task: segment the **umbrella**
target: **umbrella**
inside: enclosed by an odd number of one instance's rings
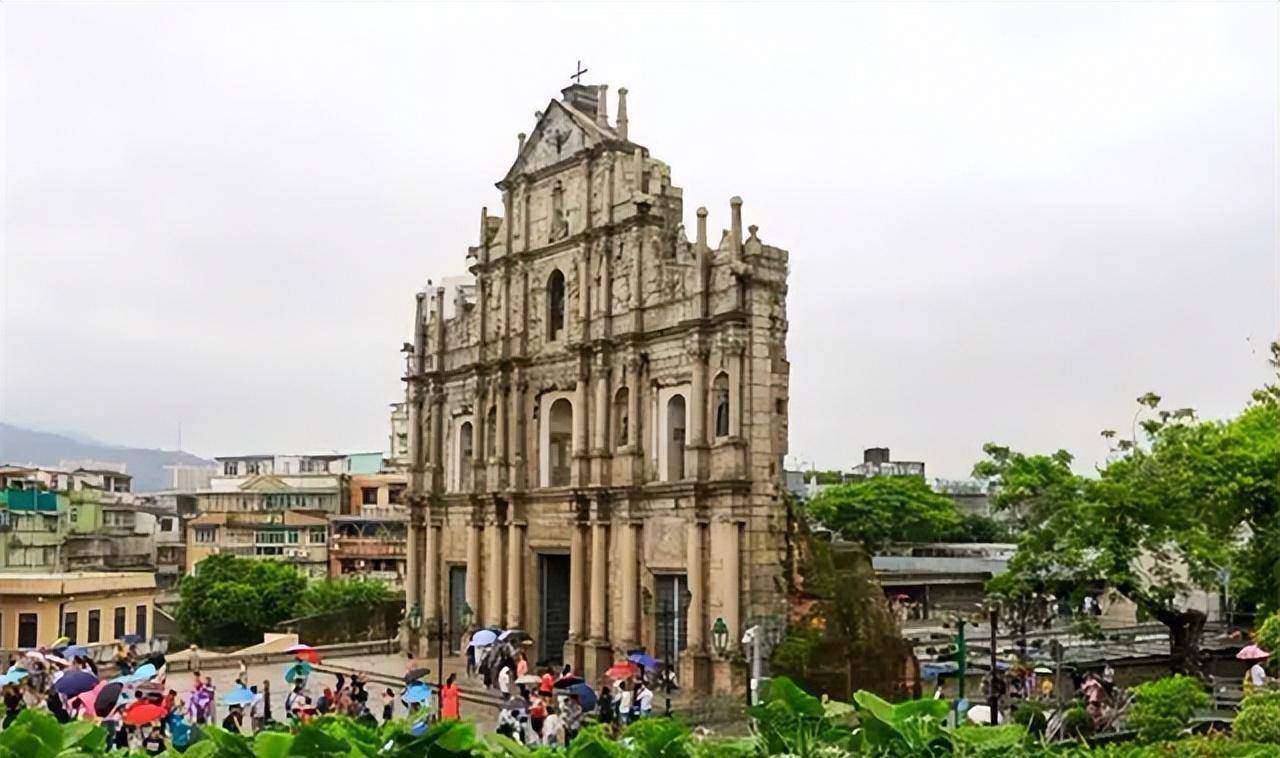
[[[149,663],[145,663],[137,668],[129,677],[131,682],[138,682],[147,681],[153,678],[157,675],[157,667]]]
[[[426,733],[428,726],[426,720],[421,720],[414,723],[410,728],[410,734],[413,736],[420,736]]]
[[[514,682],[518,685],[538,685],[542,682],[539,676],[531,674],[526,674],[517,678]]]
[[[569,689],[570,694],[577,696],[579,703],[584,711],[589,711],[595,708],[597,701],[597,696],[594,690],[588,684],[583,683],[571,686]]]
[[[573,675],[567,675],[555,681],[554,686],[557,689],[568,689],[576,685],[584,683],[584,679],[581,677]]]
[[[124,723],[136,726],[158,721],[164,719],[168,713],[167,709],[163,706],[144,702],[136,702],[124,710]]]
[[[96,693],[93,698],[93,708],[95,713],[100,717],[104,717],[108,715],[115,706],[120,697],[123,688],[123,684],[117,683],[108,683],[95,689]]]
[[[483,629],[476,632],[472,635],[469,646],[481,647],[489,645],[497,640],[497,633],[491,630]]]
[[[28,672],[20,669],[12,669],[1,677],[0,675],[0,686],[3,686],[17,683],[28,676]]]
[[[1237,659],[1249,661],[1263,660],[1269,657],[1270,653],[1262,649],[1257,644],[1250,644],[1241,649],[1236,656]]]
[[[295,653],[296,659],[314,664],[319,664],[321,661],[321,657],[319,652],[314,650],[303,650]]]
[[[500,641],[506,641],[515,644],[521,641],[530,639],[530,637],[524,629],[514,628],[503,631],[497,638]]]
[[[228,692],[223,701],[229,705],[245,705],[253,702],[255,697],[254,693],[247,688],[243,687],[238,687]]]
[[[989,725],[991,722],[991,711],[989,705],[973,705],[968,710],[966,715],[969,721],[981,725]],[[997,713],[997,723],[1004,723],[1004,718]]]
[[[143,641],[142,637],[136,634],[126,634],[119,639],[126,644],[137,644]]]
[[[154,666],[158,669],[166,664],[166,659],[164,654],[159,651],[148,656],[144,659],[144,663],[150,664]]]
[[[509,698],[501,704],[501,707],[506,710],[517,711],[529,708],[529,702],[520,696]]]
[[[616,680],[623,680],[637,675],[639,671],[635,665],[629,661],[620,661],[612,665],[605,673],[608,678]]]
[[[658,669],[661,663],[656,659],[643,652],[633,652],[628,657],[628,661],[646,669]]]
[[[402,700],[407,704],[420,703],[426,701],[430,695],[430,686],[420,683],[414,683],[407,688],[402,695]]]
[[[72,645],[65,648],[62,653],[65,658],[73,660],[77,658],[89,658],[90,656],[88,650],[82,646]]]
[[[1034,673],[1039,674],[1052,674],[1053,670],[1046,666],[1038,666],[1034,668]]]
[[[429,668],[421,667],[410,669],[404,676],[404,682],[407,684],[411,684],[426,677],[430,672]]]
[[[286,683],[292,683],[298,679],[304,679],[311,673],[312,668],[307,662],[298,662],[289,667],[285,672],[284,676]]]
[[[311,646],[306,644],[299,643],[290,646],[284,649],[284,652],[291,653],[296,653],[302,651],[311,651],[315,649]]]
[[[61,694],[68,697],[72,697],[93,689],[97,686],[99,681],[98,677],[87,671],[73,670],[65,673],[54,685],[54,689]]]
[[[54,649],[65,647],[70,644],[71,640],[65,636],[61,636],[51,643],[47,648]]]

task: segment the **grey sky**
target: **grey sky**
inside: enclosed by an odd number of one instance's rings
[[[1277,331],[1277,7],[1274,3],[1088,4],[715,5],[26,4],[4,3],[4,193],[0,419],[39,428],[72,429],[115,443],[172,447],[181,421],[186,449],[207,455],[281,449],[384,448],[388,405],[401,394],[399,346],[409,333],[414,292],[426,278],[461,273],[482,205],[500,206],[494,183],[513,161],[517,138],[583,59],[591,82],[628,87],[632,137],[671,165],[689,212],[707,204],[713,230],[727,225],[728,197],[739,193],[763,240],[791,250],[791,452],[822,467],[850,466],[865,446],[884,445],[940,475],[964,475],[989,439],[1027,448],[1067,447],[1089,461],[1105,453],[1097,430],[1127,425],[1136,396],[1150,389],[1211,416],[1233,413],[1266,378],[1265,345]]]

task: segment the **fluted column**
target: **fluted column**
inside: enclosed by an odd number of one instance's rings
[[[705,634],[706,624],[704,610],[705,596],[705,573],[703,559],[703,536],[704,526],[700,523],[695,522],[688,525],[687,557],[687,581],[690,599],[687,615],[687,642],[690,653],[702,653],[705,643]]]
[[[740,532],[738,523],[727,516],[722,516],[712,523],[712,554],[718,566],[717,577],[713,583],[717,589],[719,614],[728,626],[730,640],[738,640],[741,633],[740,625]]]
[[[487,543],[485,547],[488,559],[488,564],[485,578],[487,587],[485,610],[486,625],[500,626],[503,620],[503,578],[504,580],[502,525],[491,519],[486,526]]]
[[[418,546],[418,536],[422,522],[422,507],[419,500],[419,496],[411,496],[409,511],[409,519],[406,543],[406,554],[407,570],[404,582],[406,601],[406,613],[412,612],[415,606],[419,604],[419,610],[424,614],[431,613],[431,608],[422,603],[421,590],[417,578],[422,566],[423,557],[419,555]]]
[[[741,424],[743,401],[742,392],[743,380],[742,376],[743,358],[743,345],[736,341],[728,345],[730,356],[730,396],[729,437],[738,438],[742,436]]]
[[[634,453],[640,451],[640,437],[641,419],[640,408],[641,380],[641,366],[638,358],[632,357],[627,363],[628,379],[628,432],[627,443]]]
[[[467,604],[472,611],[474,623],[479,623],[482,618],[481,614],[482,608],[480,589],[480,580],[482,571],[481,562],[481,525],[473,522],[468,527],[466,558],[467,563],[465,595]]]
[[[507,593],[506,622],[507,628],[518,628],[522,626],[523,556],[524,526],[514,521],[508,525],[507,546]]]
[[[608,449],[609,392],[608,377],[608,372],[603,354],[597,354],[594,366],[594,396],[593,409],[594,429],[592,451],[593,455],[603,455]]]
[[[570,550],[570,596],[569,619],[569,639],[574,640],[581,640],[583,636],[583,608],[585,599],[584,544],[582,528],[575,523],[572,527]]]
[[[624,521],[617,525],[620,539],[621,571],[621,598],[622,602],[621,615],[622,628],[620,632],[623,644],[630,647],[638,644],[640,638],[638,608],[638,561],[635,528],[631,523]]]
[[[591,525],[592,536],[591,547],[591,590],[590,613],[590,637],[594,640],[607,640],[607,574],[606,570],[607,546],[607,524],[597,521]]]
[[[700,338],[690,343],[688,350],[692,363],[692,371],[689,434],[689,446],[701,447],[707,444],[706,426],[707,412],[707,361],[708,353]]]

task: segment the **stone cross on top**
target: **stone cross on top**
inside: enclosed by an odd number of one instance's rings
[[[578,60],[576,66],[576,72],[570,78],[574,80],[576,84],[581,84],[581,77],[589,70],[583,68],[580,60]]]

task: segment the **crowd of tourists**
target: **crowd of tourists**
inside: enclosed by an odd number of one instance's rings
[[[531,671],[525,650],[533,644],[520,630],[479,630],[473,634],[466,647],[467,674],[498,694],[501,702],[496,732],[528,745],[564,746],[569,744],[588,719],[613,728],[653,714],[654,689],[664,670],[660,663],[639,651],[612,665],[594,689],[567,664],[557,670],[545,665]],[[669,678],[661,683],[668,690],[676,688],[674,680]]]

